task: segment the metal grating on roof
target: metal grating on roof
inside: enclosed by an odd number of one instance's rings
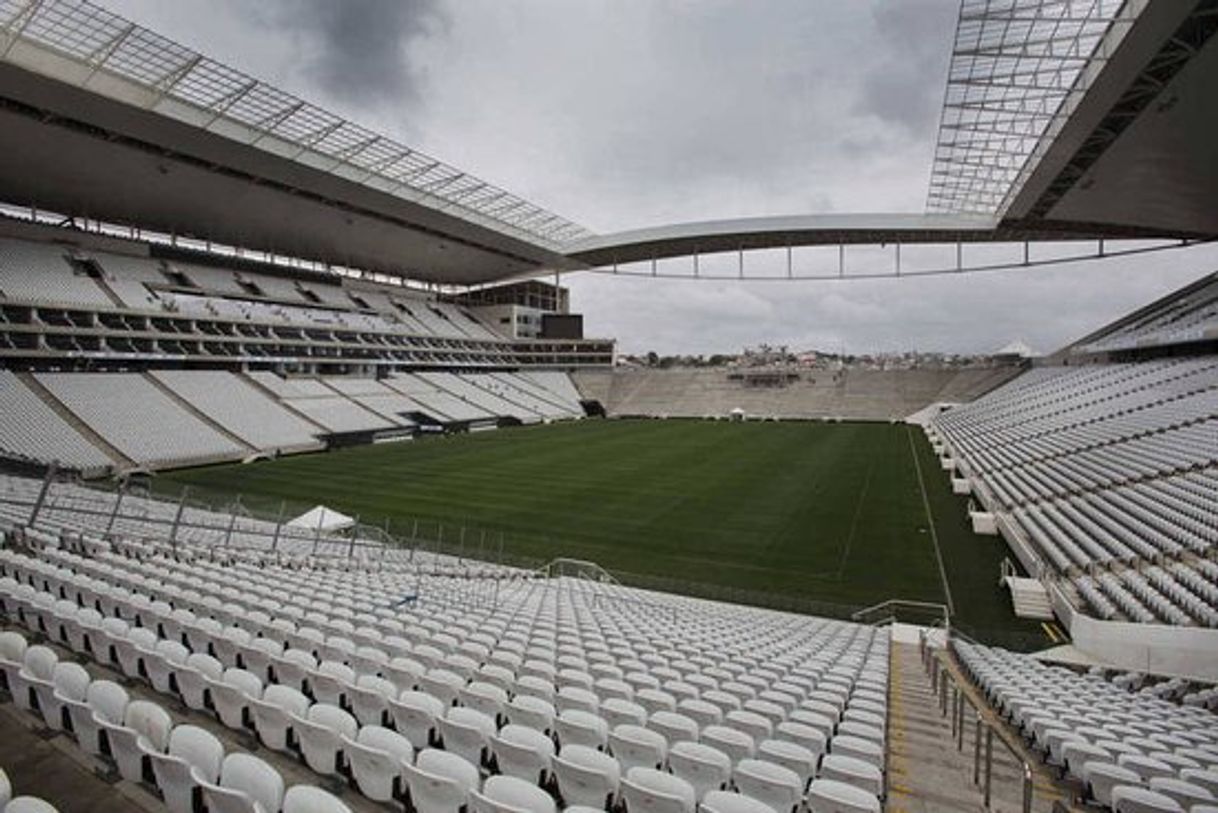
[[[1001,215],[1039,156],[1140,12],[1147,0],[962,0],[950,65],[927,202],[928,212]]]
[[[571,242],[591,236],[589,230],[447,164],[315,106],[190,49],[85,0],[0,0],[0,59],[5,59],[21,40],[47,49],[89,69],[77,82],[87,88],[99,73],[122,77],[149,92],[149,108],[213,130],[231,121],[255,131],[254,146],[269,136],[288,145],[289,157],[299,160],[308,154],[329,162],[328,169],[377,188],[556,250]],[[195,115],[188,118],[165,101],[187,106]]]

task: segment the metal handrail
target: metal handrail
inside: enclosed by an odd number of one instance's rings
[[[899,619],[900,610],[909,610],[918,613],[928,613],[941,619],[943,628],[950,628],[951,614],[948,607],[942,603],[893,598],[864,608],[852,613],[851,620],[863,623],[887,622]]]
[[[924,631],[919,637],[920,652],[924,666],[931,681],[932,692],[937,699],[941,715],[951,713],[952,737],[958,752],[963,752],[966,710],[972,707],[974,718],[973,784],[982,787],[985,810],[991,810],[993,783],[993,744],[996,728],[984,719],[980,710],[956,680],[951,670],[942,663],[936,649],[929,645],[927,636]],[[1022,790],[1021,810],[1025,813],[1030,813],[1034,799],[1034,784],[1031,764],[1002,737],[998,736],[999,742],[1020,766]],[[952,629],[945,644],[947,657],[951,657],[950,636],[968,637]]]

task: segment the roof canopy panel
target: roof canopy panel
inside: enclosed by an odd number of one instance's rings
[[[1053,138],[1060,123],[1068,115],[1137,16],[1141,3],[1122,0],[963,0],[958,21],[927,200],[927,211],[944,213],[1003,214],[1010,194],[1041,144]]]
[[[504,278],[540,268],[563,267],[562,247],[589,234],[586,229],[501,188],[206,57],[85,0],[0,0],[0,65],[5,75],[4,106],[45,124],[49,132],[58,127],[182,161],[290,195],[304,194],[337,209],[385,215],[403,235],[400,247],[384,243],[370,269],[400,274],[403,261],[420,238],[475,246],[486,254],[465,279],[448,279],[444,273],[424,270],[421,279],[459,283]],[[209,232],[194,224],[194,236],[251,248],[281,251],[289,244],[306,246],[311,240],[285,238],[284,234],[222,228],[220,210],[231,207],[233,198],[199,199],[195,224],[211,223]],[[113,195],[74,201],[69,213],[160,229],[154,212],[113,210]],[[313,251],[302,258],[342,264],[345,251]],[[46,206],[64,192],[47,188],[32,200]],[[133,179],[114,174],[103,183],[112,188],[131,184]],[[76,149],[105,151],[77,137]]]

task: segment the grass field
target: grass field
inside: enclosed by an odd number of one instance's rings
[[[477,540],[490,539],[482,554],[494,559],[501,534],[504,553],[543,561],[560,556],[592,560],[628,579],[666,579],[858,607],[893,598],[944,602],[946,594],[934,542],[949,549],[944,569],[958,611],[979,601],[982,626],[1007,626],[1013,619],[995,580],[1003,543],[973,536],[921,432],[902,425],[672,421],[590,421],[355,448],[248,465],[207,467],[162,475],[161,489],[189,485],[195,493],[216,498],[240,493],[244,503],[266,509],[284,500],[299,510],[320,502],[398,533],[436,534],[436,523],[445,523],[444,539],[453,544],[465,524],[467,553],[477,554]],[[937,517],[931,534],[927,505]]]

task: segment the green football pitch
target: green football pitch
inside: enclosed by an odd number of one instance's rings
[[[188,484],[195,495],[219,501],[240,494],[243,504],[263,511],[305,509],[320,502],[402,536],[443,536],[447,551],[461,545],[467,555],[543,562],[559,556],[595,561],[627,582],[778,605],[787,599],[834,605],[843,611],[895,598],[945,603],[949,590],[958,616],[972,622],[975,629],[1027,629],[1012,617],[1008,599],[997,586],[998,563],[1007,552],[1002,541],[972,535],[959,497],[955,496],[920,430],[903,425],[811,422],[587,421],[361,447],[243,465],[216,466],[163,474],[157,487],[167,492]]]

